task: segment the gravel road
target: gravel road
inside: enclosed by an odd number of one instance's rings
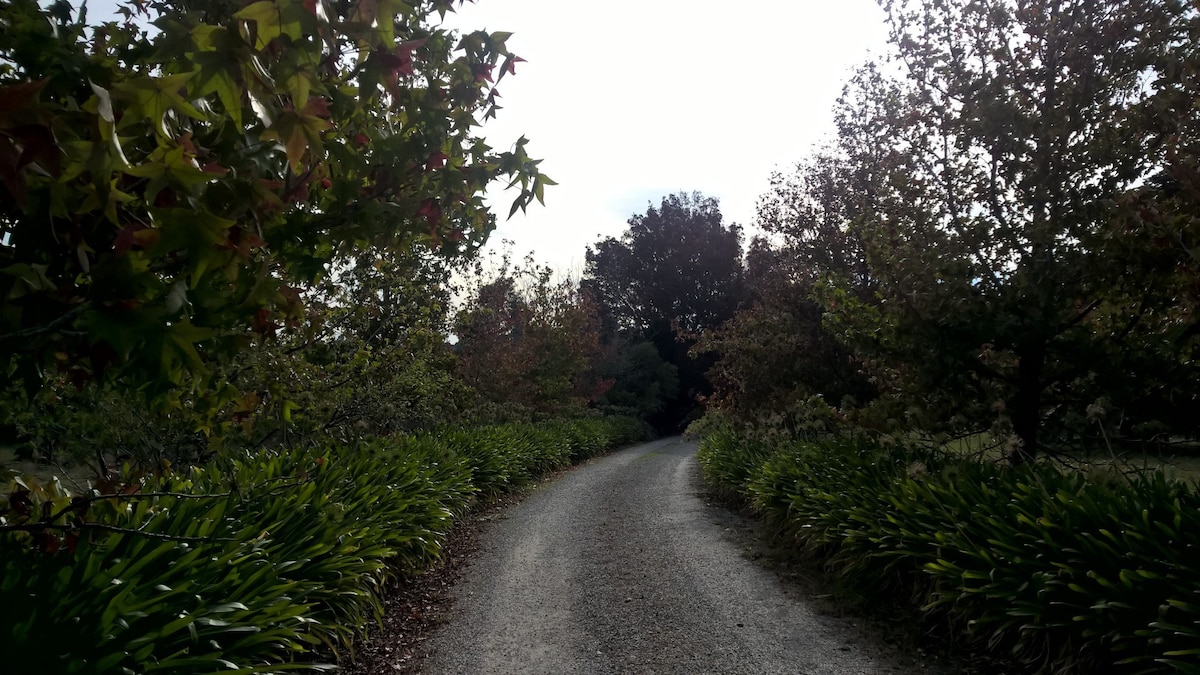
[[[675,438],[639,445],[585,465],[534,491],[525,502],[503,512],[481,535],[479,558],[468,566],[455,592],[456,601],[446,626],[434,633],[427,645],[432,654],[423,667],[426,673],[498,674],[511,673],[600,674],[615,673],[749,673],[830,674],[919,672],[904,668],[844,620],[820,615],[768,571],[749,561],[721,521],[720,510],[703,501],[694,445]]]

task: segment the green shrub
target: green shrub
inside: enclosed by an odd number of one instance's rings
[[[258,672],[333,668],[310,662],[315,648],[341,649],[382,612],[383,586],[398,575],[426,569],[439,554],[446,534],[477,492],[497,493],[567,464],[574,439],[603,435],[607,450],[628,439],[635,427],[626,420],[590,420],[537,427],[513,425],[421,436],[398,436],[349,447],[242,454],[172,475],[135,479],[102,487],[112,498],[75,499],[56,482],[44,487],[20,481],[0,506],[0,645],[6,671],[90,673],[132,672],[206,673],[235,669]]]
[[[732,431],[722,430],[708,435],[701,444],[697,456],[706,480],[725,497],[739,501],[749,499],[747,483],[751,473],[763,462],[773,454],[773,448],[757,441],[743,439]]]
[[[1194,487],[1152,471],[1125,482],[1090,482],[1085,475],[1040,465],[1013,469],[944,456],[833,442],[792,444],[767,451],[760,445],[720,435],[704,440],[700,454],[707,477],[717,486],[735,489],[778,526],[778,533],[817,557],[858,592],[907,600],[929,625],[960,630],[975,649],[1007,653],[1026,668],[1051,671],[1200,672],[1200,497]]]

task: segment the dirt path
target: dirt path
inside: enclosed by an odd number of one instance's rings
[[[845,621],[818,614],[771,573],[749,561],[721,523],[721,511],[702,500],[694,444],[670,438],[630,448],[566,474],[507,511],[481,534],[479,552],[453,593],[457,599],[446,626],[433,634],[426,647],[432,654],[423,667],[426,673],[751,673],[828,674],[909,672]]]

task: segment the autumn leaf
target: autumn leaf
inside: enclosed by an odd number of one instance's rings
[[[446,154],[439,150],[433,153],[426,162],[425,168],[426,172],[445,167],[448,157]]]
[[[329,121],[315,115],[295,110],[289,110],[282,113],[272,126],[261,135],[262,140],[276,140],[283,144],[292,172],[299,175],[304,169],[304,158],[310,147],[322,147],[321,134],[332,126]]]
[[[475,63],[471,65],[472,73],[475,79],[476,83],[480,83],[484,81],[493,82],[492,72],[495,65],[483,63]]]
[[[504,70],[511,74],[515,74],[515,69],[516,63],[522,62],[526,62],[526,60],[516,55],[512,55],[506,58],[504,65]]]

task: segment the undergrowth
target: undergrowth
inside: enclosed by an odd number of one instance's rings
[[[439,556],[445,535],[477,495],[496,495],[573,462],[642,438],[645,429],[635,419],[609,418],[563,421],[539,427],[514,425],[413,437],[397,436],[355,446],[235,454],[202,467],[98,483],[89,494],[72,495],[55,481],[43,486],[17,477],[0,505],[0,649],[6,672],[121,673],[281,672],[287,670],[332,670],[335,664],[313,663],[314,653],[343,652],[370,622],[381,618],[383,588],[391,579],[425,569]]]
[[[1170,480],[1161,472],[1147,472],[1123,481],[1092,481],[1087,475],[1039,465],[1011,468],[930,451],[887,449],[870,444],[828,441],[766,445],[718,431],[704,439],[699,456],[707,480],[719,491],[745,500],[774,526],[778,538],[818,562],[868,603],[901,602],[929,629],[960,635],[968,648],[980,653],[1003,655],[1024,670],[1050,673],[1200,673],[1200,496],[1191,484]]]

